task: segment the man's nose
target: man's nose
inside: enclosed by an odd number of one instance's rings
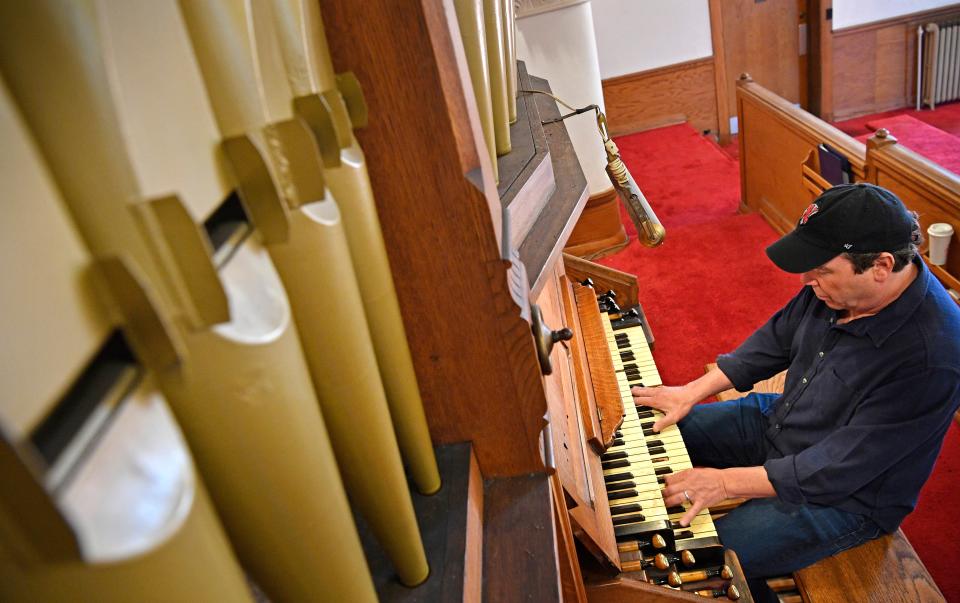
[[[815,280],[815,278],[811,272],[806,272],[801,274],[802,285],[808,285],[812,284]]]

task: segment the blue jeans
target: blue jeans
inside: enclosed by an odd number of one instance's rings
[[[736,552],[756,601],[776,600],[766,585],[764,578],[787,574],[879,536],[882,530],[868,517],[834,508],[810,504],[797,505],[784,502],[777,498],[751,499],[717,521],[716,527],[722,543]],[[690,458],[694,465],[720,468],[763,465],[769,448],[764,433],[766,427],[766,416],[777,394],[750,394],[738,400],[697,405],[679,424]]]

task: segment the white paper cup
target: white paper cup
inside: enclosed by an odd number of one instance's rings
[[[930,263],[936,265],[942,265],[946,263],[948,247],[954,232],[953,226],[947,223],[934,223],[929,226],[927,231],[929,242],[929,255]]]

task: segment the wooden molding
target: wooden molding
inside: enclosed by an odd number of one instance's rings
[[[727,84],[726,63],[724,52],[723,24],[722,15],[722,0],[709,0],[709,8],[712,44],[714,50],[713,57],[715,95],[716,99],[716,108],[718,119],[718,142],[722,145],[728,144],[731,136],[729,117],[730,113]]]
[[[602,84],[607,116],[611,135],[615,136],[627,134],[673,123],[688,121],[699,131],[707,130],[718,131],[712,57],[703,58],[603,80]]]
[[[960,2],[941,7],[907,14],[876,21],[833,30],[833,36],[838,37],[866,32],[901,24],[914,24],[954,17],[956,12],[960,12]]]

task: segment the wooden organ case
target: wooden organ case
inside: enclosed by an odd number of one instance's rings
[[[472,508],[484,518],[472,554],[482,551],[482,570],[474,569],[462,592],[465,599],[598,601],[697,600],[695,594],[648,584],[646,579],[667,583],[670,571],[639,571],[640,559],[654,557],[653,547],[629,554],[629,546],[618,545],[604,481],[606,449],[620,436],[624,391],[615,374],[597,294],[612,289],[623,307],[638,303],[636,278],[561,253],[587,199],[586,183],[562,122],[541,125],[560,114],[551,98],[524,91],[549,89],[546,81],[527,75],[520,65],[516,122],[511,127],[513,150],[493,164],[484,140],[453,2],[411,2],[400,11],[387,3],[320,0],[335,70],[354,73],[364,91],[370,122],[356,134],[365,153],[431,434],[436,446],[470,441],[484,491],[471,494]],[[751,600],[733,554],[725,553],[735,577],[682,587],[705,596],[725,596],[733,583],[745,600]],[[725,562],[723,550],[716,546],[710,561],[717,567]],[[706,578],[687,572],[690,581]],[[532,332],[555,345],[544,345]],[[580,283],[592,278],[593,288]]]
[[[23,389],[0,405],[0,475],[12,485],[0,497],[0,600],[246,600],[249,580],[275,601],[670,601],[740,592],[749,600],[735,559],[714,540],[708,516],[688,535],[669,523],[677,514],[640,496],[641,480],[656,495],[659,474],[629,476],[623,460],[666,453],[678,437],[644,440],[648,426],[629,398],[629,386],[643,375],[644,325],[626,309],[638,302],[635,278],[561,253],[588,197],[584,176],[554,101],[547,84],[511,61],[501,63],[497,98],[474,102],[487,68],[476,68],[481,39],[512,48],[511,29],[481,31],[483,22],[511,22],[513,0],[410,0],[406,2],[339,0],[39,0],[0,8],[0,120],[8,147],[23,161],[7,167],[19,217],[5,226],[9,249],[31,248],[65,293],[48,294],[31,315],[34,277],[13,250],[3,256],[23,286],[4,299],[13,342],[49,364],[7,363],[2,367],[31,387],[56,373],[67,395]],[[138,509],[121,498],[109,505],[107,484],[146,502],[115,467],[118,457],[143,476],[144,443],[128,422],[150,433],[167,428],[166,459],[174,455],[193,507],[173,489],[168,504],[181,509],[144,535],[118,528],[116,508]],[[55,477],[82,470],[98,477],[74,511]],[[86,383],[113,357],[113,341],[122,341],[122,371],[106,385]],[[68,292],[81,270],[98,276],[103,306],[91,311],[93,291]],[[36,424],[56,424],[58,452],[43,456],[42,434]],[[123,531],[108,555],[89,544]],[[124,426],[126,457],[106,446]],[[80,324],[65,309],[90,315],[86,333],[69,332]],[[41,222],[49,229],[51,246],[28,236]],[[42,313],[59,320],[47,326],[21,317]],[[58,335],[69,359],[48,354]],[[46,376],[32,381],[19,376],[29,370]]]

